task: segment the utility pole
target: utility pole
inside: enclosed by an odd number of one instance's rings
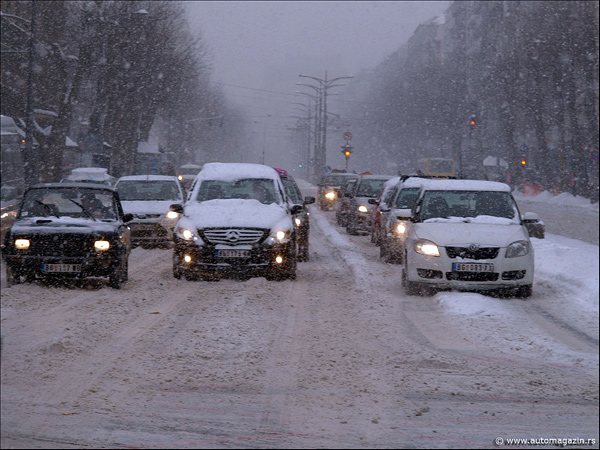
[[[31,0],[31,7],[30,36],[29,48],[28,75],[26,115],[26,130],[25,149],[23,161],[25,182],[26,186],[30,186],[37,183],[39,179],[37,164],[33,164],[36,158],[33,153],[34,135],[33,131],[34,127],[34,69],[35,45],[36,23],[36,0]]]
[[[315,179],[319,180],[323,174],[324,169],[326,165],[326,148],[327,126],[327,92],[331,87],[344,86],[344,84],[333,84],[336,82],[343,79],[350,79],[354,77],[350,76],[347,76],[328,79],[326,70],[324,79],[302,74],[298,77],[309,78],[318,82],[319,86],[306,85],[316,90],[318,94],[320,119],[319,123],[320,139],[319,145],[315,147]]]

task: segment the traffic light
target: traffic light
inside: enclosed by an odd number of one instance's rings
[[[525,158],[522,158],[520,162],[521,166],[524,167],[527,165],[527,162]]]
[[[342,152],[347,160],[348,159],[352,153],[352,148],[350,145],[346,144],[347,145],[342,146]]]

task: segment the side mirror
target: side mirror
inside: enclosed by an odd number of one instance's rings
[[[124,214],[123,218],[123,222],[126,223],[127,223],[133,220],[134,217],[133,214],[129,213],[125,214]]]
[[[368,201],[369,204],[373,205],[377,205],[377,199],[373,198],[369,198]]]
[[[304,209],[303,205],[293,205],[291,209],[291,214],[294,215],[300,214],[303,210]]]
[[[183,214],[184,210],[183,205],[179,204],[172,204],[169,209],[172,211],[176,212],[180,214]]]
[[[352,193],[344,193],[344,197],[348,198],[352,198]]]
[[[315,197],[310,196],[306,196],[303,203],[306,205],[315,203]]]

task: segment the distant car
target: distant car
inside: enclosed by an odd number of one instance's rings
[[[108,174],[108,169],[97,167],[82,167],[78,168],[72,169],[70,174],[63,179],[62,182],[81,182],[103,184],[110,186],[114,186],[117,178]]]
[[[5,260],[7,281],[11,286],[24,280],[65,278],[108,277],[109,287],[118,288],[128,277],[128,259],[130,252],[130,231],[126,224],[131,219],[130,215],[124,214],[116,191],[108,186],[88,183],[52,183],[36,185],[27,189],[16,220],[6,234],[1,254]]]
[[[178,173],[178,178],[186,191],[190,190],[193,181],[195,177],[200,171],[203,167],[201,165],[193,164],[187,164],[180,166]]]
[[[321,210],[331,210],[335,209],[335,205],[339,196],[340,191],[349,179],[358,179],[358,174],[348,173],[331,173],[321,177],[318,183],[317,201]]]
[[[263,276],[270,280],[296,279],[297,262],[297,231],[292,218],[303,210],[301,205],[290,206],[279,174],[271,167],[259,164],[243,163],[206,163],[193,182],[193,187],[185,204],[173,204],[171,210],[182,214],[174,230],[173,277],[178,278],[184,276],[188,279],[202,278],[215,280],[228,275],[245,277],[254,276]]]
[[[130,223],[132,244],[134,247],[140,245],[144,248],[165,247],[172,245],[173,239],[173,230],[179,218],[179,214],[169,210],[171,204],[184,202],[184,190],[177,177],[160,175],[134,175],[120,177],[115,186],[120,198],[124,212],[132,214],[133,218]]]
[[[395,194],[397,190],[397,185],[400,181],[400,177],[394,177],[386,181],[378,198],[369,199],[368,203],[373,205],[371,212],[371,242],[379,246],[381,242],[382,224],[381,219],[384,211],[388,209],[388,205]]]
[[[415,295],[442,289],[451,289],[473,291],[511,290],[517,298],[531,297],[534,272],[534,251],[527,231],[509,186],[499,182],[472,180],[423,180],[406,229],[402,249],[403,266],[402,282],[407,295]]]
[[[351,193],[345,194],[347,198],[346,229],[348,234],[355,235],[364,232],[370,233],[371,229],[371,212],[373,205],[368,200],[377,198],[383,188],[385,182],[393,177],[385,175],[360,175],[355,188]]]
[[[338,193],[339,200],[337,203],[335,208],[336,212],[336,221],[339,226],[346,227],[347,223],[347,217],[350,199],[355,189],[357,184],[358,178],[353,178],[348,180],[343,186]]]
[[[410,219],[410,212],[416,200],[420,188],[425,177],[413,176],[402,176],[394,188],[388,203],[380,208],[381,212],[380,225],[380,257],[384,262],[397,263],[402,263],[401,254],[401,249],[406,227],[406,221]]]
[[[302,210],[294,216],[294,220],[297,232],[298,257],[298,261],[309,261],[309,243],[310,217],[307,205],[315,203],[315,197],[307,196],[303,198],[300,190],[293,177],[285,173],[279,172],[289,201],[291,206],[298,205],[302,207]]]

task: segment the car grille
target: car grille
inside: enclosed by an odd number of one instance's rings
[[[469,247],[446,247],[446,252],[448,257],[451,258],[462,257],[460,258],[475,260],[492,259],[496,258],[499,252],[499,248],[497,247],[467,248]]]
[[[203,239],[211,244],[239,245],[259,243],[266,236],[267,231],[262,229],[223,228],[218,229],[206,229],[198,232],[203,238]]]
[[[94,242],[97,238],[93,236],[78,234],[49,234],[47,235],[40,235],[31,237],[31,246],[28,252],[29,255],[42,256],[55,256],[74,257],[87,256],[93,249]]]

